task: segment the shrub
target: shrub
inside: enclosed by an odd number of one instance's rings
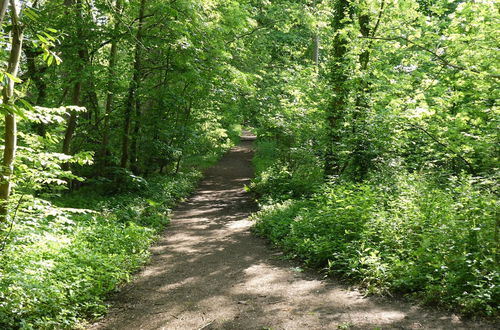
[[[170,177],[152,177],[140,194],[123,194],[105,198],[95,193],[90,195],[87,188],[57,200],[58,206],[47,201],[31,198],[22,205],[20,214],[4,250],[0,254],[0,329],[34,329],[69,328],[84,318],[94,318],[103,314],[106,308],[104,301],[107,294],[116,289],[119,284],[129,279],[130,274],[146,261],[149,255],[148,248],[158,232],[168,223],[170,209],[176,201],[185,196],[193,189],[200,176],[200,172],[193,171]],[[79,206],[83,205],[94,209],[64,209],[63,205]]]
[[[253,191],[263,198],[277,200],[285,200],[289,198],[298,197],[308,195],[315,191],[322,180],[322,172],[317,157],[312,154],[309,150],[301,148],[292,148],[282,153],[276,151],[276,143],[269,140],[265,140],[258,143],[257,150],[253,163],[257,173],[257,177],[253,181],[251,187]]]
[[[375,182],[355,183],[338,182],[325,185],[311,198],[290,200],[265,206],[255,216],[257,233],[267,237],[294,257],[299,258],[312,267],[323,268],[327,273],[339,275],[358,282],[370,292],[380,292],[397,291],[417,296],[427,303],[436,303],[468,313],[492,315],[498,313],[499,289],[497,223],[498,205],[494,194],[486,189],[479,189],[477,181],[468,177],[456,178],[447,185],[439,185],[423,175],[408,173],[393,179],[394,185],[390,187]]]

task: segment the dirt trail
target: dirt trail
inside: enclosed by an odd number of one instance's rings
[[[194,195],[175,210],[171,224],[160,240],[152,249],[152,260],[136,277],[134,281],[125,287],[112,298],[113,307],[105,319],[90,328],[95,329],[239,329],[454,329],[488,329],[493,327],[484,325],[463,323],[456,317],[420,309],[400,302],[392,302],[382,299],[364,298],[358,293],[330,280],[324,280],[316,274],[301,271],[290,262],[282,260],[279,253],[269,248],[264,240],[254,237],[249,230],[251,223],[246,217],[257,208],[243,188],[248,183],[253,174],[250,162],[252,155],[251,138],[247,138],[239,145],[226,154],[219,164],[210,169]]]

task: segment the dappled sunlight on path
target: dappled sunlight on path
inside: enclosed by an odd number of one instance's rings
[[[457,318],[423,310],[402,303],[365,298],[356,291],[302,270],[290,262],[283,260],[280,253],[269,248],[265,241],[255,237],[249,231],[251,224],[247,217],[258,208],[244,189],[253,174],[250,162],[252,155],[252,136],[246,136],[241,144],[228,152],[218,165],[210,169],[194,195],[174,212],[172,222],[156,245],[150,249],[153,255],[150,264],[137,274],[135,280],[124,288],[112,298],[113,308],[103,321],[94,325],[93,329],[273,329],[336,329],[339,325],[353,329],[395,328],[414,329],[470,329],[475,327],[463,324]],[[486,327],[474,326],[480,330]]]

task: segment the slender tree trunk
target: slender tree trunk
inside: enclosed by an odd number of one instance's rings
[[[41,54],[41,53],[35,51],[29,47],[25,47],[24,52],[26,56],[27,74],[36,87],[38,92],[36,97],[35,104],[39,106],[44,106],[47,96],[47,84],[42,78],[43,73],[46,71],[46,67],[37,68],[35,60],[36,57]],[[43,137],[46,135],[46,125],[41,122],[34,124],[34,129],[36,130],[37,134]]]
[[[5,222],[8,214],[8,203],[11,192],[11,179],[17,147],[17,124],[15,114],[10,112],[5,115],[4,152],[3,151],[2,167],[0,173],[1,177],[0,186],[0,222]],[[11,50],[9,56],[7,72],[15,78],[18,72],[22,50],[23,38],[23,32],[19,21],[18,12],[19,9],[17,0],[10,0],[12,24]],[[14,95],[14,88],[15,82],[9,78],[8,84],[2,89],[3,104],[8,105],[12,103],[12,99]]]
[[[340,158],[336,152],[341,139],[341,124],[348,106],[348,98],[349,90],[347,84],[348,75],[347,77],[346,67],[348,63],[346,56],[348,43],[345,37],[340,33],[336,33],[333,43],[333,57],[331,63],[330,82],[332,86],[333,96],[327,112],[328,137],[325,159],[325,176],[339,175],[341,172]],[[348,11],[350,11],[350,0],[338,0],[335,4],[335,11],[332,22],[333,29],[337,32],[345,28],[347,24],[345,20],[348,16]]]
[[[82,82],[81,72],[82,72],[86,63],[88,63],[88,52],[86,49],[84,44],[78,44],[78,56],[79,60],[75,69],[78,75],[73,88],[72,105],[81,106]],[[77,126],[78,114],[76,111],[71,111],[68,120],[63,142],[63,147],[62,152],[67,155],[71,155],[71,142]],[[65,4],[68,6],[76,5],[77,15],[79,22],[77,22],[77,38],[80,42],[84,42],[83,30],[81,25],[83,21],[83,15],[82,0],[65,0]],[[63,168],[67,170],[69,169],[69,164],[63,164]]]
[[[70,148],[71,146],[71,141],[77,125],[77,113],[74,111],[72,111],[69,117],[67,122],[67,126],[63,142],[63,150],[62,148],[63,153],[69,155],[71,152]],[[81,87],[82,85],[80,81],[75,83],[73,90],[72,104],[79,106],[81,97]]]
[[[100,155],[100,169],[102,173],[107,164],[107,160],[109,144],[109,138],[110,118],[113,107],[114,95],[115,67],[116,69],[118,47],[118,43],[117,39],[113,39],[109,55],[108,74],[108,87],[105,106],[105,110],[103,127],[102,144]],[[121,15],[123,7],[123,0],[117,0],[115,9],[117,15]],[[116,19],[113,30],[115,37],[119,30],[119,21]]]
[[[63,144],[62,152],[67,155],[71,155],[71,144],[73,136],[76,130],[78,116],[76,111],[71,111],[67,121],[67,124],[64,137]],[[81,105],[79,100],[81,93],[81,82],[75,84],[74,88],[73,101],[73,105]],[[69,165],[66,163],[62,165],[64,169],[67,170],[69,169]]]
[[[312,37],[312,50],[311,59],[317,67],[319,66],[320,52],[320,38],[319,31],[318,27],[316,27],[316,31]],[[316,14],[317,16],[317,0],[314,0],[312,4],[309,6],[313,7],[311,9],[315,16]]]
[[[130,87],[128,93],[124,111],[124,126],[122,140],[122,151],[120,165],[121,167],[126,168],[128,163],[129,155],[129,138],[131,123],[131,117],[132,109],[133,105],[134,91],[132,87]],[[131,86],[133,83],[131,81]]]
[[[96,92],[96,88],[95,83],[91,80],[86,80],[84,86],[83,90],[85,91],[85,97],[83,101],[87,109],[86,116],[90,124],[92,124],[92,120],[93,118],[95,128],[98,129],[100,118],[100,113],[98,97]],[[84,51],[85,55],[85,65],[93,66],[88,57],[88,53]]]
[[[134,126],[133,131],[131,136],[130,153],[130,168],[135,174],[139,174],[138,157],[137,148],[138,150],[138,143],[141,125],[142,119],[142,112],[141,103],[136,96],[135,112],[134,121]]]
[[[142,45],[142,34],[144,19],[146,0],[141,0],[139,12],[139,24],[137,30],[136,37],[135,50],[132,81],[130,83],[127,99],[125,105],[125,109],[124,128],[122,140],[122,146],[121,167],[126,168],[128,164],[130,155],[130,131],[134,107],[137,90],[139,86],[140,80],[141,55]]]
[[[316,33],[313,38],[313,49],[312,60],[313,60],[315,65],[318,66],[319,66],[320,51],[320,38],[319,33]]]
[[[76,129],[77,121],[77,114],[75,111],[71,111],[69,116],[67,120],[67,124],[63,141],[62,153],[69,155],[70,153],[70,148],[73,135]],[[72,105],[80,106],[81,88],[81,80],[78,76],[75,83],[73,86]],[[79,1],[71,0],[65,0],[64,4],[69,7],[73,6],[77,4],[79,8],[76,10],[80,11],[81,10]],[[75,70],[77,73],[81,72],[81,64],[79,64]],[[64,164],[63,166],[66,170],[69,168],[68,164]],[[78,27],[77,29],[78,31],[82,28]],[[80,33],[78,33],[77,38],[78,38]],[[69,11],[66,13],[69,14]],[[81,22],[76,23],[80,24]]]
[[[0,28],[1,30],[1,26],[5,17],[6,11],[9,4],[9,0],[0,0]]]
[[[191,116],[192,108],[192,98],[191,100],[190,98],[189,103],[186,109],[186,114],[184,120],[183,127],[184,125],[182,140],[186,140],[187,136],[186,138],[187,127],[189,120]],[[181,162],[183,157],[183,153],[181,152],[176,164],[175,173],[176,175],[179,171]]]
[[[361,13],[358,20],[359,22],[361,35],[366,38],[370,36],[370,18],[369,14],[365,13]],[[362,72],[363,71],[367,69],[370,57],[370,49],[366,48],[360,55],[359,60]]]

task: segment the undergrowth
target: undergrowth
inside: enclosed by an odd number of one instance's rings
[[[201,175],[199,171],[182,172],[174,176],[155,176],[144,182],[141,192],[109,196],[92,193],[89,187],[52,202],[32,197],[25,201],[5,247],[0,256],[0,324],[2,329],[44,329],[73,327],[83,319],[91,319],[102,315],[106,309],[105,299],[107,294],[116,289],[120,283],[129,280],[130,274],[145,262],[149,255],[148,248],[156,236],[169,221],[170,208],[180,199],[191,192]],[[72,205],[65,209],[64,205]]]
[[[150,245],[169,222],[171,209],[177,203],[192,192],[202,175],[202,171],[215,163],[228,148],[237,143],[241,127],[235,126],[228,131],[214,132],[210,142],[197,152],[188,153],[179,164],[174,164],[167,175],[153,174],[145,178],[119,167],[107,167],[105,175],[88,178],[80,188],[65,193],[61,190],[70,178],[76,186],[84,179],[61,170],[61,164],[56,162],[44,162],[57,170],[49,172],[44,168],[32,171],[31,175],[18,180],[19,185],[12,200],[20,202],[13,206],[13,220],[0,229],[0,329],[54,329],[81,328],[85,322],[102,316],[107,309],[106,298],[122,284],[130,279],[132,273],[148,260]],[[33,184],[46,176],[57,179],[59,185]],[[81,170],[85,170],[86,162],[78,162]]]
[[[370,293],[386,294],[396,292],[412,296],[427,304],[439,305],[470,315],[498,315],[498,304],[500,300],[498,262],[498,203],[490,181],[465,176],[451,177],[444,183],[422,173],[409,173],[400,168],[391,175],[376,174],[370,179],[356,183],[339,180],[324,184],[309,167],[285,167],[272,157],[279,157],[279,152],[269,152],[270,144],[265,142],[263,149],[258,149],[255,161],[258,176],[251,187],[260,195],[261,210],[253,216],[256,222],[255,232],[268,238],[292,257],[299,258],[308,265],[359,284]],[[312,187],[307,193],[299,195],[305,185]],[[307,173],[296,173],[307,168]]]

